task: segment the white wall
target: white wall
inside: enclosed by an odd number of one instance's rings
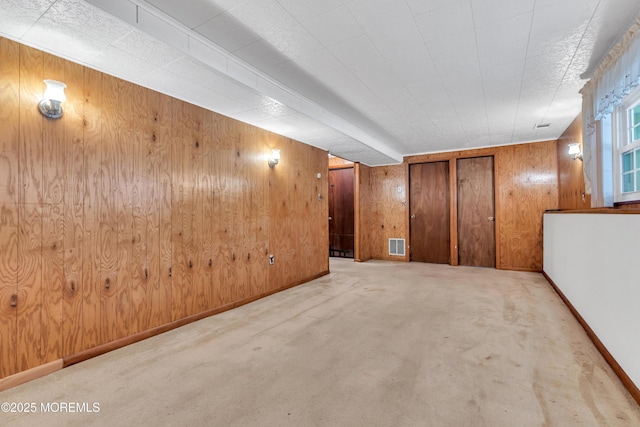
[[[626,214],[544,213],[544,271],[560,289],[635,384],[640,389],[640,215]]]

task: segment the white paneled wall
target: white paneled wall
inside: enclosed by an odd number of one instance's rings
[[[560,289],[635,384],[640,388],[640,291],[640,215],[626,214],[544,213],[544,271]]]

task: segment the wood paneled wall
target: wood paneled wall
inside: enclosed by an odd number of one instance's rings
[[[557,209],[558,201],[558,187],[556,149],[556,141],[538,142],[490,148],[410,156],[405,158],[405,164],[450,160],[461,158],[483,156],[494,156],[495,177],[496,233],[496,267],[500,269],[535,271],[542,271],[542,213],[548,209]],[[396,212],[395,222],[402,220],[399,216],[406,213]],[[371,234],[378,231],[374,228],[370,228]],[[452,187],[456,183],[452,180]]]
[[[557,152],[558,163],[559,205],[559,209],[568,210],[583,210],[591,208],[591,195],[585,193],[585,188],[583,170],[583,162],[574,159],[568,153],[568,144],[575,142],[582,144],[582,116],[580,113],[576,118],[571,125],[563,134],[558,141]],[[640,209],[640,203],[627,203],[614,206],[617,209]]]
[[[558,208],[558,192],[556,146],[556,141],[543,142],[500,147],[496,152],[496,220],[498,248],[498,268],[512,270],[542,271],[543,263],[543,246],[542,223],[543,211]]]
[[[212,309],[230,307],[328,273],[327,152],[285,138],[2,38],[0,38],[0,295],[0,379],[10,375]],[[37,109],[46,77],[63,81],[68,85],[64,116],[58,120],[45,119]],[[268,168],[267,159],[272,148],[280,148],[282,157],[275,169]],[[270,266],[268,255],[275,255],[275,265]]]
[[[568,144],[573,143],[578,143],[582,144],[582,123],[581,114],[576,118],[559,139],[557,146],[558,176],[559,209],[587,209],[591,207],[591,195],[585,194],[585,187],[583,171],[583,162],[579,160],[574,160],[572,156],[568,154]]]
[[[354,162],[338,157],[334,156],[328,158],[329,163],[329,167],[330,169],[337,168],[348,167],[352,167],[354,166]]]
[[[372,199],[372,192],[370,184],[371,167],[357,163],[354,165],[355,179],[354,187],[355,209],[354,213],[355,229],[355,261],[363,262],[372,259],[372,253],[370,241],[368,233],[370,229],[369,224],[369,209]]]
[[[388,238],[408,238],[407,214],[408,210],[406,182],[406,164],[388,166],[372,167],[361,166],[359,179],[360,183],[360,215],[362,227],[360,231],[360,243],[361,247],[360,260],[372,259],[399,261],[408,261],[408,257],[390,256],[388,252]],[[399,186],[402,192],[398,192]]]

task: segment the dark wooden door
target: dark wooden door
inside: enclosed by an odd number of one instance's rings
[[[494,189],[494,179],[493,156],[462,159],[457,159],[457,165],[458,243],[459,265],[495,267],[496,253],[495,230]]]
[[[354,213],[354,168],[346,168],[329,170],[329,229],[330,255],[353,258],[354,256],[354,232],[355,228]]]
[[[446,264],[450,263],[450,207],[449,184],[449,161],[413,164],[409,167],[410,188],[410,260],[415,261]]]

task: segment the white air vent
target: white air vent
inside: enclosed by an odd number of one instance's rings
[[[389,240],[389,255],[400,256],[405,256],[405,239],[391,238]]]

